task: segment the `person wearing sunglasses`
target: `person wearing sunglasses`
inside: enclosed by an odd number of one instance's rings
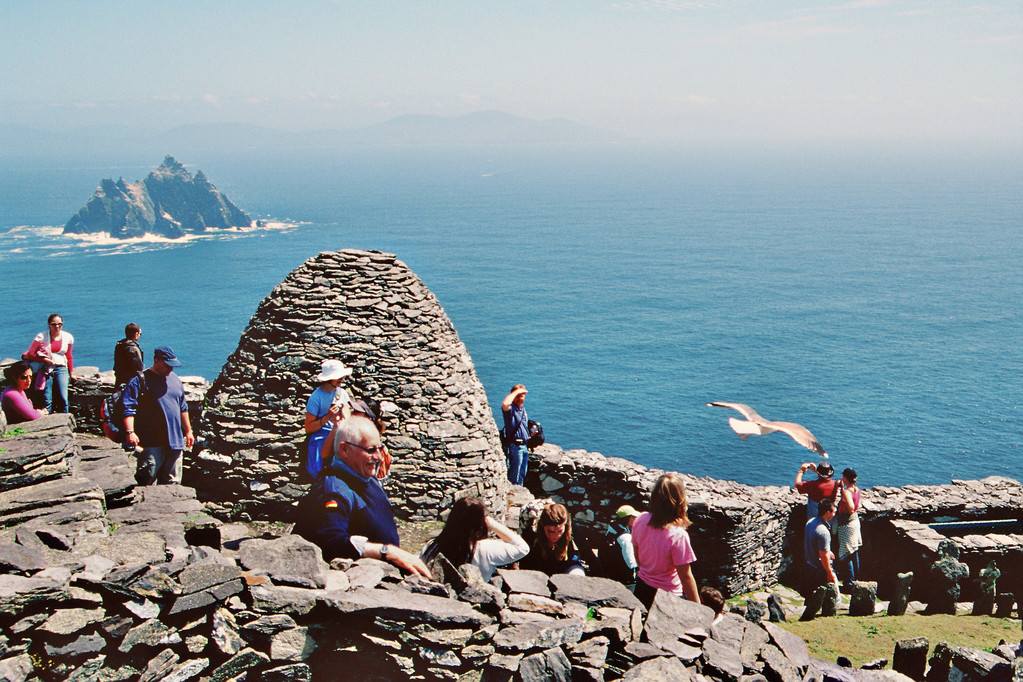
[[[48,330],[36,335],[29,349],[22,355],[22,359],[28,361],[37,376],[32,389],[42,393],[42,402],[49,413],[68,413],[68,388],[70,382],[74,382],[72,354],[74,339],[71,334],[63,330],[63,320],[59,314],[51,314],[48,318]]]
[[[28,363],[23,361],[17,361],[3,370],[7,385],[0,394],[0,403],[8,424],[16,424],[37,419],[48,413],[42,409],[36,409],[25,392],[32,384],[33,373]]]
[[[336,423],[334,431],[335,456],[328,462],[300,506],[300,520],[294,531],[319,546],[326,561],[339,557],[356,559],[367,557],[388,562],[405,571],[431,579],[430,571],[419,557],[399,547],[399,538],[391,504],[377,477],[384,460],[385,451],[378,428],[373,421],[360,413],[356,413]]]

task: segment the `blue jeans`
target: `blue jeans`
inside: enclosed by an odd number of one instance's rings
[[[183,473],[182,450],[174,450],[167,446],[151,446],[136,452],[137,460],[136,481],[139,485],[146,486],[156,483],[161,485],[181,483]]]
[[[508,478],[514,484],[519,485],[523,485],[528,466],[528,459],[529,455],[528,446],[524,444],[521,445],[512,443],[508,447]]]
[[[35,374],[48,366],[49,370],[46,376],[43,392],[43,402],[46,409],[49,413],[67,413],[69,404],[68,396],[69,374],[67,366],[61,365],[46,365],[40,362],[31,362],[30,366]],[[57,394],[55,401],[54,390]]]

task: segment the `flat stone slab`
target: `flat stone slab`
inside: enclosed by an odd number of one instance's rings
[[[562,574],[550,576],[550,583],[554,588],[553,596],[560,601],[573,601],[582,603],[592,607],[610,607],[645,610],[644,606],[626,586],[619,582],[606,578]]]
[[[343,614],[372,610],[377,616],[418,623],[425,623],[441,627],[468,626],[479,629],[493,622],[491,618],[477,611],[467,604],[456,600],[413,593],[361,588],[350,592],[339,593],[335,592],[325,593],[322,600],[329,608]]]

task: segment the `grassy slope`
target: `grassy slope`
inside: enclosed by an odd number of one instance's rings
[[[832,662],[839,656],[847,656],[855,667],[880,658],[892,660],[896,641],[920,636],[928,638],[931,652],[937,642],[944,641],[953,646],[961,646],[988,651],[1003,640],[1010,643],[1019,643],[1021,636],[1020,620],[1014,619],[1001,619],[983,616],[918,615],[909,614],[898,618],[881,615],[862,617],[839,616],[832,618],[820,618],[806,622],[793,621],[783,624],[786,629],[801,637],[807,644],[812,656]]]

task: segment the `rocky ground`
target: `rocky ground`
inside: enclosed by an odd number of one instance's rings
[[[222,522],[207,513],[192,489],[180,486],[136,488],[130,456],[102,438],[76,437],[66,416],[41,418],[0,441],[0,680],[146,680],[418,680],[910,680],[895,671],[845,669],[811,658],[803,641],[772,622],[753,622],[731,612],[716,622],[710,609],[661,593],[648,612],[623,585],[602,578],[544,575],[537,572],[504,570],[489,584],[468,568],[450,570],[447,584],[404,578],[391,565],[373,560],[323,562],[317,548],[298,537]],[[931,660],[932,679],[1006,679],[1023,674],[1023,661],[1010,652],[987,653],[958,648],[939,651]]]

